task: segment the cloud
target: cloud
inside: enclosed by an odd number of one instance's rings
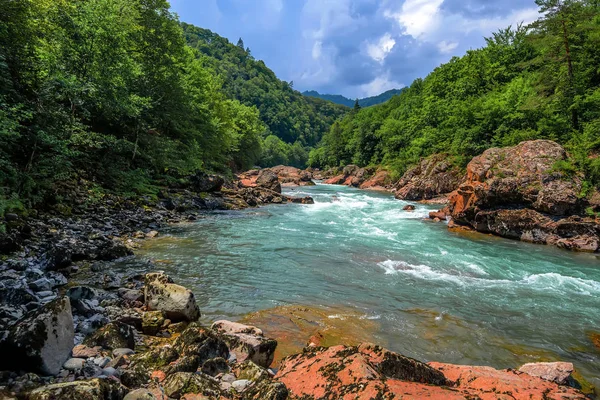
[[[387,33],[381,37],[377,43],[373,44],[367,44],[367,52],[370,57],[374,60],[382,64],[387,55],[391,52],[394,47],[396,43],[395,38],[394,40],[390,34],[391,33]]]
[[[437,28],[440,22],[440,7],[444,0],[405,0],[400,11],[394,12],[390,10],[386,10],[385,15],[389,18],[395,19],[402,28],[405,33],[416,38],[420,37]]]
[[[256,58],[261,59],[283,80],[293,81],[298,90],[314,89],[318,91],[344,95],[353,98],[409,84],[416,78],[424,77],[435,68],[452,57],[464,54],[467,50],[484,46],[486,37],[498,30],[523,21],[530,22],[539,17],[535,0],[274,0],[173,0],[173,7],[183,20],[214,31],[234,42],[241,36]]]
[[[458,47],[459,43],[457,42],[447,41],[445,40],[438,43],[438,48],[440,52],[446,54],[451,53]]]
[[[391,79],[388,72],[383,75],[377,77],[368,83],[360,85],[362,96],[366,97],[375,96],[389,90],[394,89],[399,89],[405,86],[405,85]]]

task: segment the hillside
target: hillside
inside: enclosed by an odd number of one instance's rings
[[[298,166],[304,166],[307,160],[309,147],[316,145],[328,130],[334,121],[346,113],[348,108],[318,99],[304,97],[300,92],[294,90],[290,83],[279,80],[273,71],[268,68],[263,61],[255,60],[249,48],[244,48],[243,43],[236,45],[209,30],[182,23],[187,43],[201,54],[202,63],[216,71],[223,83],[223,89],[228,97],[237,99],[244,105],[258,108],[261,119],[268,129],[264,136],[266,137],[266,154],[261,161],[261,166],[270,166],[283,163]]]
[[[313,98],[317,98],[335,103],[349,107],[353,107],[356,101],[348,98],[341,95],[321,94],[316,91],[306,91],[302,93],[305,96]],[[358,99],[359,105],[362,107],[367,107],[383,103],[387,101],[396,95],[400,94],[403,91],[400,89],[392,89],[378,95],[366,98]]]
[[[590,182],[600,183],[600,158],[596,157],[600,149],[600,54],[596,51],[600,43],[600,14],[597,1],[565,2],[562,6],[542,5],[543,18],[529,26],[520,26],[499,31],[489,38],[485,47],[470,51],[437,68],[424,79],[419,79],[387,103],[353,112],[335,124],[324,138],[320,148],[312,152],[310,162],[312,166],[369,165],[385,165],[399,175],[422,158],[434,153],[448,153],[457,165],[463,167],[474,156],[493,146],[511,146],[530,139],[550,139],[565,145],[574,158],[576,165],[561,165],[556,167],[568,170],[584,169]]]

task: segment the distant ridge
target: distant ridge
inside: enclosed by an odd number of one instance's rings
[[[392,89],[378,95],[361,99],[359,99],[359,105],[362,107],[366,107],[375,105],[383,103],[389,100],[395,95],[400,94],[402,90],[400,89]],[[347,98],[341,95],[321,94],[316,91],[306,91],[302,93],[305,96],[318,98],[329,101],[349,107],[353,107],[355,103],[355,100]]]

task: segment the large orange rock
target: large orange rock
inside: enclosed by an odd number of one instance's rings
[[[390,176],[389,172],[385,170],[379,170],[373,176],[366,180],[360,185],[360,189],[384,190],[386,190],[389,184]]]
[[[559,385],[553,382],[521,372],[509,369],[505,370],[497,370],[491,367],[479,366],[464,366],[431,362],[429,365],[441,371],[448,380],[455,382],[454,389],[463,394],[464,398],[491,399],[508,399],[519,400],[524,399],[585,399],[584,394],[573,388]]]
[[[357,347],[337,346],[326,348],[307,348],[304,353],[285,358],[275,378],[287,386],[290,399],[314,400],[323,399],[447,399],[585,399],[584,395],[575,389],[523,373],[511,370],[498,370],[488,367],[474,367],[435,363],[425,364],[418,361],[386,350],[371,344],[363,344]]]
[[[581,212],[585,205],[585,200],[579,197],[584,184],[582,175],[559,167],[568,163],[567,152],[555,142],[544,140],[523,142],[513,147],[489,149],[468,164],[466,180],[450,196],[449,211],[455,223],[471,226],[479,231],[535,243],[555,245],[559,247],[572,250],[594,252],[600,250],[600,225],[596,219],[579,217],[575,214]]]

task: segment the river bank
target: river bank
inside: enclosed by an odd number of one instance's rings
[[[201,305],[200,310],[210,310],[210,307],[205,307],[207,298],[222,302],[223,289],[209,286],[197,287],[192,283],[198,279],[182,277],[178,274],[194,271],[188,263],[175,260],[161,260],[154,257],[154,262],[137,263],[138,270],[128,267],[116,267],[111,258],[126,256],[133,251],[139,254],[148,254],[146,250],[137,248],[139,244],[156,235],[160,230],[159,238],[165,234],[164,239],[169,240],[169,229],[193,229],[200,228],[201,235],[209,240],[214,235],[234,241],[231,248],[245,245],[244,240],[233,234],[222,231],[213,232],[204,222],[229,220],[230,216],[239,213],[268,218],[275,209],[284,212],[288,207],[273,206],[259,211],[227,211],[206,218],[199,209],[187,208],[162,209],[158,211],[147,207],[137,211],[125,210],[114,213],[115,221],[111,220],[112,208],[107,208],[106,212],[98,210],[95,216],[103,220],[102,229],[106,229],[106,223],[112,224],[114,234],[94,236],[94,231],[87,231],[86,224],[81,224],[81,220],[62,220],[48,219],[45,224],[55,224],[39,230],[60,238],[56,243],[58,248],[69,250],[64,253],[49,253],[70,255],[70,259],[66,257],[37,256],[48,253],[34,251],[36,246],[43,244],[34,239],[31,243],[27,242],[24,251],[32,257],[18,257],[12,260],[5,260],[6,266],[3,284],[20,284],[1,293],[23,294],[32,292],[38,300],[25,297],[31,301],[21,305],[31,308],[28,314],[24,312],[20,319],[8,329],[9,343],[16,343],[15,332],[20,330],[14,327],[31,324],[32,320],[54,321],[54,317],[42,318],[48,311],[60,310],[58,321],[68,319],[67,312],[69,308],[73,319],[73,330],[71,343],[85,343],[86,348],[78,347],[74,350],[68,346],[69,340],[62,341],[63,357],[71,357],[66,364],[58,365],[54,364],[52,372],[58,372],[47,377],[49,369],[42,373],[37,369],[40,361],[28,361],[22,364],[10,362],[19,357],[7,358],[9,365],[5,368],[12,372],[4,373],[3,385],[7,391],[5,396],[18,396],[24,398],[28,392],[41,385],[56,384],[60,386],[49,386],[38,390],[33,398],[51,398],[58,393],[67,393],[64,385],[83,398],[89,398],[90,393],[100,393],[98,398],[120,398],[128,392],[139,388],[153,392],[154,397],[168,395],[174,398],[183,397],[186,390],[196,394],[204,390],[198,385],[207,385],[207,396],[215,398],[220,396],[238,398],[283,398],[284,389],[278,384],[284,381],[267,379],[264,385],[258,383],[270,373],[255,372],[262,377],[251,382],[237,383],[241,390],[233,389],[227,385],[236,381],[227,373],[231,370],[236,380],[244,380],[248,375],[244,372],[240,372],[239,365],[229,358],[229,354],[235,352],[228,341],[220,339],[227,348],[227,355],[217,339],[210,341],[210,346],[217,346],[214,353],[231,362],[225,369],[221,360],[214,361],[215,356],[205,360],[197,354],[200,360],[196,366],[196,358],[186,358],[186,349],[174,343],[178,337],[185,337],[204,343],[206,339],[220,333],[212,329],[192,327],[185,335],[180,332],[187,323],[177,322],[181,315],[187,315],[185,319],[195,319],[195,308],[189,299],[193,298],[196,306]],[[154,311],[157,305],[174,303],[170,301],[160,301],[154,302],[148,298],[147,286],[158,279],[145,278],[145,272],[160,269],[167,269],[176,273],[174,282],[186,282],[186,286],[192,288],[195,295],[191,297],[185,289],[179,289],[174,292],[186,294],[183,303],[180,298],[176,303],[184,306],[173,316],[173,310]],[[481,387],[459,388],[449,381],[443,383],[431,381],[427,387],[415,386],[422,393],[426,389],[434,393],[448,393],[444,387],[450,387],[452,394],[472,395],[478,391],[492,389]],[[57,281],[50,281],[51,294],[45,293],[28,278],[34,271],[33,264],[41,266],[44,261],[43,267],[53,266],[48,270],[39,269],[42,273],[41,278],[50,280],[49,276],[54,276]],[[242,195],[238,193],[234,200],[227,199],[235,189],[225,189],[220,192],[195,197],[209,204],[233,202],[237,203]],[[353,204],[350,208],[346,208],[346,212],[357,212],[356,207],[364,207],[365,199],[350,200],[340,193],[337,200],[333,199],[331,204],[347,207]],[[311,359],[312,355],[326,350],[316,348],[301,356],[295,357],[289,370],[283,370],[289,382],[297,381],[291,370],[302,371],[294,366],[298,362],[300,366],[304,357]],[[290,383],[287,388],[288,398],[295,398],[304,395],[320,398],[319,389],[314,386],[312,394],[300,391]],[[381,372],[380,380],[385,381],[398,378],[402,382],[417,379],[414,370],[408,370],[407,375],[386,375],[390,372]],[[365,350],[360,348],[337,349],[329,365],[332,370],[341,360],[335,361],[335,354],[355,354],[358,358]],[[288,189],[278,196],[266,191],[275,199],[279,197],[286,200],[290,193],[296,193],[306,198],[313,196],[303,188]],[[331,206],[320,202],[317,191],[317,204],[294,204],[292,207],[304,210],[321,209]],[[354,390],[355,386],[344,383],[338,387],[331,381],[332,395]],[[221,379],[212,380],[206,376],[210,365],[220,365],[218,371],[224,375],[215,374]],[[237,292],[228,297],[230,300],[237,299],[247,304],[251,293]],[[288,283],[287,298],[293,298],[289,286],[289,281],[310,283],[308,280],[287,275],[286,279]],[[121,350],[114,352],[115,345],[117,349],[131,346],[138,353],[134,356],[121,354]],[[372,350],[367,350],[370,359],[365,366],[381,371],[377,361],[372,360],[373,354]],[[205,253],[207,262],[215,261],[206,249],[195,247],[194,256]],[[321,343],[311,336],[304,339],[306,344],[321,345],[334,344],[326,340]],[[390,386],[380,387],[383,398],[392,394],[398,387]],[[253,275],[251,280],[263,282],[262,286],[270,280],[278,279],[274,273],[265,279]],[[160,359],[165,354],[166,358],[160,362],[161,366],[144,364],[143,359]],[[268,232],[271,238],[279,228],[279,224],[270,220]],[[183,254],[184,242],[169,245]],[[511,376],[499,371],[498,379],[512,381]],[[254,237],[260,236],[262,229],[252,223]],[[188,221],[192,223],[175,225],[174,228],[164,229],[169,223]],[[318,218],[307,218],[303,216],[301,220],[319,223],[325,222]],[[208,321],[205,316],[202,321],[206,327],[217,319],[212,317]],[[170,284],[168,278],[160,278],[157,285]],[[28,265],[21,271],[11,268],[11,266],[25,265],[23,261]],[[415,221],[422,223],[418,215],[424,210],[417,210],[417,214],[404,213],[418,217]],[[87,249],[88,253],[76,253],[72,251],[78,248]],[[35,366],[36,374],[26,373],[28,367]],[[120,231],[118,220],[123,221],[123,226],[129,231]],[[210,280],[205,278],[198,282],[204,285],[210,285]],[[560,392],[568,389],[552,386],[551,390]],[[334,379],[336,375],[329,375],[315,380]],[[402,358],[398,358],[398,368],[404,368]],[[223,303],[220,307],[226,309],[235,305]],[[176,347],[177,355],[169,353],[168,349]],[[49,265],[48,260],[62,260],[62,264],[58,262]],[[308,365],[304,375],[308,376],[312,373]],[[49,360],[61,360],[53,353]],[[219,269],[223,265],[216,261],[213,265]],[[121,249],[113,252],[104,252],[104,249]],[[240,234],[240,226],[231,227]],[[534,386],[546,387],[534,380]],[[187,201],[185,197],[178,196],[178,201]],[[90,222],[91,229],[101,229]],[[82,254],[88,254],[89,259],[81,259]],[[275,299],[278,297],[269,295],[265,299]],[[65,334],[68,340],[71,336],[68,330]],[[250,384],[253,390],[243,390]],[[6,354],[13,354],[14,349],[6,351]],[[154,379],[147,378],[157,371]],[[98,243],[112,243],[104,247]],[[21,372],[15,371],[19,368],[27,367]],[[239,254],[252,255],[242,250]],[[364,213],[371,215],[370,211],[365,208]],[[273,255],[278,253],[277,249],[272,249]],[[430,318],[423,316],[418,319],[426,320]],[[18,309],[23,307],[15,305],[12,309]],[[173,200],[165,199],[164,205]],[[274,184],[274,179],[265,179]],[[298,260],[301,264],[310,265],[310,262],[304,263]],[[67,297],[70,307],[64,302]],[[300,252],[303,246],[298,242]],[[175,368],[167,368],[175,365],[180,366]],[[36,233],[36,237],[45,237]],[[308,386],[301,390],[310,390]],[[271,343],[268,347],[274,350]],[[286,229],[294,229],[288,225]],[[20,317],[14,313],[12,317]],[[201,368],[208,362],[206,368]],[[401,387],[406,391],[406,385]],[[139,223],[132,222],[139,219]],[[450,381],[457,381],[456,377]],[[83,227],[78,228],[77,223]],[[314,245],[306,243],[309,247]],[[240,266],[235,263],[238,270]],[[18,295],[10,298],[16,299]],[[168,300],[169,296],[162,298]],[[37,359],[38,355],[32,354]]]

